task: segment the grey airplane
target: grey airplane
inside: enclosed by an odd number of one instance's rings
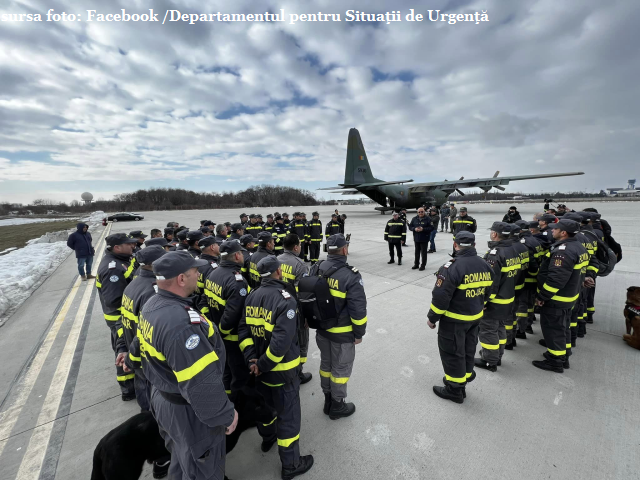
[[[434,205],[439,206],[446,202],[450,194],[454,192],[464,195],[461,189],[468,188],[479,188],[487,192],[493,188],[504,191],[503,185],[507,185],[512,181],[581,175],[585,172],[576,172],[498,177],[499,171],[495,173],[493,177],[486,178],[466,179],[462,176],[459,180],[422,183],[412,183],[413,179],[406,180],[388,181],[379,180],[373,176],[359,132],[356,128],[350,128],[348,140],[344,183],[334,187],[322,188],[318,190],[328,190],[345,195],[365,195],[381,206],[374,208],[383,214],[388,211],[395,210],[416,208],[425,205]]]

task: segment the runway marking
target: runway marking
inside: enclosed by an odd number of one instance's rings
[[[426,433],[422,432],[415,435],[414,437],[414,441],[412,445],[415,448],[425,452],[432,448],[435,443],[435,440],[427,436]]]
[[[554,403],[554,405],[558,406],[561,400],[562,400],[563,394],[561,390],[556,396],[553,403]]]
[[[401,369],[400,373],[404,376],[408,378],[412,377],[414,373],[413,368],[412,370],[409,366],[405,366]]]
[[[49,331],[44,341],[41,345],[25,375],[15,387],[16,394],[12,403],[9,407],[0,414],[0,438],[3,439],[9,437],[34,386],[55,340],[70,308],[74,300],[81,283],[79,276],[67,296],[65,301]],[[8,441],[0,442],[0,454],[1,456]],[[107,227],[98,241],[100,245],[109,227]]]
[[[388,426],[384,424],[377,424],[367,429],[365,432],[367,436],[373,445],[385,445],[389,444],[390,440],[391,432]]]
[[[431,358],[426,355],[419,355],[418,357],[418,361],[423,364],[425,365],[429,363],[430,363]]]

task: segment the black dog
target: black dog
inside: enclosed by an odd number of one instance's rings
[[[147,412],[135,415],[103,437],[94,451],[92,476],[90,480],[137,480],[140,476],[145,460],[152,462],[168,454],[161,436],[159,432],[157,423],[151,413]],[[264,398],[249,385],[238,392],[233,400],[235,408],[238,413],[238,425],[232,434],[226,436],[226,449],[227,453],[231,452],[236,445],[242,432],[256,426],[258,422],[265,424],[272,422],[276,415],[276,411],[265,403]]]

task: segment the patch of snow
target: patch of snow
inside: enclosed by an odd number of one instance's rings
[[[2,255],[10,252],[17,249],[19,247],[11,247],[2,251],[0,251],[0,255]]]
[[[108,215],[103,211],[96,211],[91,213],[88,217],[83,218],[82,221],[83,221],[90,224],[91,225],[99,223],[101,225],[102,221]]]
[[[0,257],[0,269],[3,273],[0,277],[0,324],[4,322],[60,264],[72,251],[66,246],[66,242],[31,244],[24,248],[18,249]]]
[[[59,218],[55,219],[47,218],[17,218],[0,220],[0,226],[7,226],[28,224],[35,223],[51,222],[60,221],[71,220],[75,217],[69,217],[67,218]]]

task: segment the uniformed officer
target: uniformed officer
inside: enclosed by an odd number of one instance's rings
[[[596,279],[600,266],[598,261],[598,270],[595,270],[594,265],[590,264],[588,268],[588,277],[592,278],[593,282],[593,287],[589,287],[584,293],[583,306],[583,311],[579,323],[578,336],[582,337],[587,334],[586,327],[586,323],[593,323],[593,315],[595,312],[595,297]],[[592,255],[592,259],[597,260],[598,241],[604,242],[604,235],[601,230],[596,230],[594,225],[600,218],[600,214],[592,210],[596,209],[584,209],[586,210],[578,213],[582,216],[581,227],[581,233],[591,240],[591,250],[588,252]],[[610,236],[611,229],[608,225],[608,232]]]
[[[283,223],[288,229],[290,223],[289,214],[285,212],[285,213],[282,214],[283,219]]]
[[[243,228],[246,228],[248,225],[248,221],[249,221],[248,217],[246,213],[242,213],[240,216],[240,222],[243,226]]]
[[[547,350],[544,354],[545,360],[531,362],[538,368],[563,374],[564,368],[569,368],[569,363],[567,355],[567,348],[571,348],[571,342],[567,343],[566,334],[571,315],[571,311],[579,297],[582,284],[582,275],[589,263],[589,255],[587,251],[575,237],[580,227],[576,221],[562,219],[549,225],[555,242],[541,264],[538,280],[536,303],[541,307],[540,314],[540,322]]]
[[[137,244],[134,249],[134,254],[141,250],[147,237],[146,233],[145,235],[141,230],[138,230],[130,232],[129,236],[137,240]]]
[[[250,276],[249,284],[253,290],[254,289],[259,287],[261,283],[261,277],[257,269],[258,262],[267,256],[274,255],[275,241],[271,234],[267,232],[261,232],[258,236],[258,248],[256,252],[251,255],[250,262],[250,270],[249,268]]]
[[[264,231],[265,222],[263,221],[263,217],[259,212],[257,215],[256,213],[257,223]]]
[[[198,268],[198,279],[196,293],[196,299],[194,304],[202,314],[206,315],[208,319],[212,319],[209,313],[209,304],[205,289],[206,287],[206,280],[211,272],[219,266],[220,245],[214,236],[205,237],[198,241],[198,245],[202,253],[197,258],[208,261],[207,265],[202,266]]]
[[[326,224],[325,231],[325,236],[327,240],[330,236],[335,235],[340,233],[340,224],[339,224],[337,219],[338,215],[334,213],[331,217],[331,221],[330,221]]]
[[[230,230],[230,236],[226,239],[229,240],[239,240],[242,235],[244,235],[244,229],[241,223],[235,223],[231,225]]]
[[[262,227],[258,224],[258,220],[256,215],[252,213],[249,217],[250,221],[248,225],[245,227],[245,231],[247,234],[251,234],[253,237],[257,239],[258,235],[262,230]]]
[[[347,260],[349,243],[341,233],[328,237],[328,258],[312,268],[311,275],[322,274],[328,276],[327,280],[338,314],[337,326],[325,330],[317,329],[316,341],[321,354],[321,363],[320,367],[321,385],[325,398],[323,412],[334,419],[350,416],[355,412],[355,404],[344,402],[347,395],[347,383],[350,378],[355,358],[355,346],[361,343],[366,332],[367,316],[367,303],[361,275],[356,268],[348,265]]]
[[[412,219],[409,225],[409,230],[413,232],[414,248],[414,264],[412,269],[419,269],[420,271],[424,271],[427,263],[427,257],[428,243],[430,238],[430,234],[433,228],[437,228],[437,226],[432,226],[431,219],[427,216],[424,208],[420,207],[418,210],[418,215]],[[422,255],[422,262],[420,262],[420,258]]]
[[[250,273],[250,259],[253,253],[255,244],[252,235],[248,234],[244,234],[240,239],[240,243],[242,247],[242,252],[244,260],[244,264],[241,270],[242,275],[243,275],[249,284],[251,282]]]
[[[588,218],[590,228],[586,228],[585,230],[592,232],[601,242],[606,243],[605,239],[607,236],[611,237],[611,227],[607,221],[601,218],[601,214],[599,214],[595,208],[587,208],[583,210],[591,215]],[[586,323],[593,324],[593,317],[595,313],[595,298],[596,284],[595,284],[587,290],[586,301]],[[596,241],[595,250],[596,252],[598,246]],[[586,325],[584,331],[586,333]],[[594,277],[594,282],[597,282]]]
[[[545,213],[539,217],[538,224],[539,222],[539,228],[541,235],[540,239],[544,242],[543,245],[547,251],[554,242],[552,235],[552,233],[549,229],[549,225],[550,225],[558,221],[558,218],[554,215],[549,213]]]
[[[223,224],[218,224],[215,228],[216,233],[215,238],[215,239],[218,244],[222,244],[223,242],[227,240],[227,227]]]
[[[521,268],[519,256],[511,247],[508,238],[511,233],[507,223],[500,222],[494,222],[490,230],[489,251],[485,254],[484,259],[494,271],[493,283],[484,315],[480,323],[479,338],[481,346],[480,357],[475,359],[475,366],[495,372],[501,363],[501,359],[507,340],[505,324],[512,320],[511,312],[515,298],[515,291],[516,279]]]
[[[519,235],[521,227],[514,222],[511,223],[505,222],[510,232],[509,239],[513,250],[519,256],[521,267],[517,273],[515,287],[515,300],[512,305],[511,324],[506,319],[505,326],[507,337],[506,350],[513,350],[517,345],[516,335],[518,328],[518,320],[519,316],[528,317],[526,309],[525,292],[525,282],[530,270],[537,275],[538,267],[536,259],[531,256],[529,252],[529,248],[520,240]]]
[[[290,234],[285,237],[283,244],[284,246],[284,253],[278,257],[281,264],[282,276],[283,281],[294,286],[297,293],[299,280],[303,277],[308,275],[308,269],[299,257],[301,246],[299,238],[294,234]],[[299,339],[301,360],[301,365],[305,364],[307,360],[308,347],[309,341],[309,328],[305,321],[301,318],[298,335]],[[312,374],[305,372],[304,373],[301,368],[300,375],[301,384],[307,384],[312,378]],[[302,312],[299,312],[300,317]]]
[[[204,226],[199,229],[202,233],[204,237],[207,237],[212,235],[212,232],[208,226]]]
[[[287,227],[284,223],[284,219],[278,213],[275,217],[276,222],[273,228],[272,234],[275,238],[275,244],[274,251],[277,256],[283,253],[283,243],[288,231]]]
[[[142,367],[149,382],[153,385],[151,397],[151,410],[158,423],[159,430],[171,455],[170,478],[201,480],[224,480],[226,450],[225,435],[235,431],[238,417],[221,383],[225,364],[225,351],[220,333],[214,324],[206,320],[194,306],[193,301],[198,275],[197,268],[206,265],[207,261],[195,259],[186,252],[178,251],[168,253],[153,263],[153,270],[156,275],[158,292],[145,303],[139,316],[137,340],[140,346]]]
[[[474,218],[468,215],[467,211],[467,207],[461,207],[459,211],[459,216],[455,218],[452,222],[452,228],[454,236],[461,231],[468,231],[472,233],[475,233],[477,229],[477,224]]]
[[[523,220],[518,220],[515,224],[522,228],[519,234],[520,242],[529,250],[529,262],[525,277],[525,284],[519,297],[516,313],[518,327],[515,337],[521,339],[526,339],[526,333],[533,334],[532,325],[532,321],[534,318],[534,308],[537,278],[541,256],[545,253],[540,240],[533,235],[529,228],[532,224],[537,228],[538,222],[530,222]]]
[[[145,244],[144,242],[145,247],[154,246],[159,246],[169,252],[172,247],[172,245],[166,241],[167,240],[163,237],[156,237],[145,241]]]
[[[96,283],[104,316],[111,333],[111,344],[116,357],[118,353],[123,353],[124,349],[118,352],[117,347],[117,340],[124,332],[117,326],[121,318],[122,296],[126,287],[130,282],[126,275],[130,268],[133,249],[137,243],[136,239],[130,237],[123,233],[117,233],[107,236],[106,241],[106,250],[98,268]],[[117,380],[120,386],[123,401],[129,401],[136,398],[134,384],[134,373],[126,374],[121,366],[116,366]]]
[[[301,241],[302,249],[300,253],[300,258],[304,259],[305,263],[309,261],[305,245],[306,244],[307,228],[306,223],[303,221],[301,212],[296,212],[295,216],[295,220],[290,224],[289,228],[289,232],[297,235]]]
[[[313,455],[301,456],[299,446],[301,417],[299,393],[300,351],[298,341],[298,318],[296,294],[293,286],[282,281],[282,272],[280,263],[274,255],[268,255],[258,263],[257,268],[262,280],[261,287],[253,292],[247,297],[239,328],[240,347],[251,370],[256,377],[256,387],[264,397],[266,402],[277,411],[277,416],[270,426],[272,437],[263,439],[263,450],[277,440],[282,467],[281,478],[285,480],[291,479],[308,471],[313,466]]]
[[[441,320],[438,332],[438,346],[445,373],[443,381],[445,386],[434,386],[433,391],[437,396],[462,404],[465,396],[465,384],[475,378],[474,359],[478,338],[479,325],[483,314],[485,301],[489,299],[493,278],[493,270],[483,259],[478,256],[475,247],[475,235],[469,232],[463,231],[457,234],[454,243],[455,256],[438,270],[436,282],[432,294],[432,301],[428,315],[428,326],[433,330],[437,322]]]
[[[323,238],[323,226],[319,219],[319,212],[315,211],[312,215],[312,220],[307,223],[307,230],[309,237],[309,257],[312,264],[318,263],[319,259],[320,251]]]
[[[189,233],[187,229],[182,229],[176,233],[176,236],[178,240],[178,243],[176,247],[176,251],[188,250],[189,246],[187,239],[188,233]]]
[[[270,214],[267,215],[267,220],[263,227],[263,231],[265,231],[273,234],[273,229],[275,226],[274,219],[274,215]]]
[[[167,241],[168,243],[173,244],[174,244],[174,229],[172,228],[165,228],[164,231],[164,237]]]
[[[219,328],[226,348],[228,372],[226,370],[224,381],[227,392],[233,400],[241,388],[247,384],[249,377],[249,371],[238,345],[238,326],[244,307],[246,297],[250,289],[246,280],[241,273],[241,268],[244,264],[244,259],[240,242],[236,240],[229,240],[220,246],[221,261],[219,267],[211,271],[206,280],[205,293],[208,299],[209,313],[211,319]]]
[[[391,264],[395,263],[394,256],[394,247],[397,252],[398,260],[398,265],[402,265],[402,251],[401,244],[406,238],[406,222],[401,220],[398,212],[394,212],[391,219],[386,224],[384,235],[384,240],[388,242],[390,260],[387,264]]]
[[[188,244],[188,248],[187,251],[195,258],[199,256],[201,252],[198,246],[198,241],[204,237],[203,233],[199,230],[193,230],[188,232],[186,240]]]

